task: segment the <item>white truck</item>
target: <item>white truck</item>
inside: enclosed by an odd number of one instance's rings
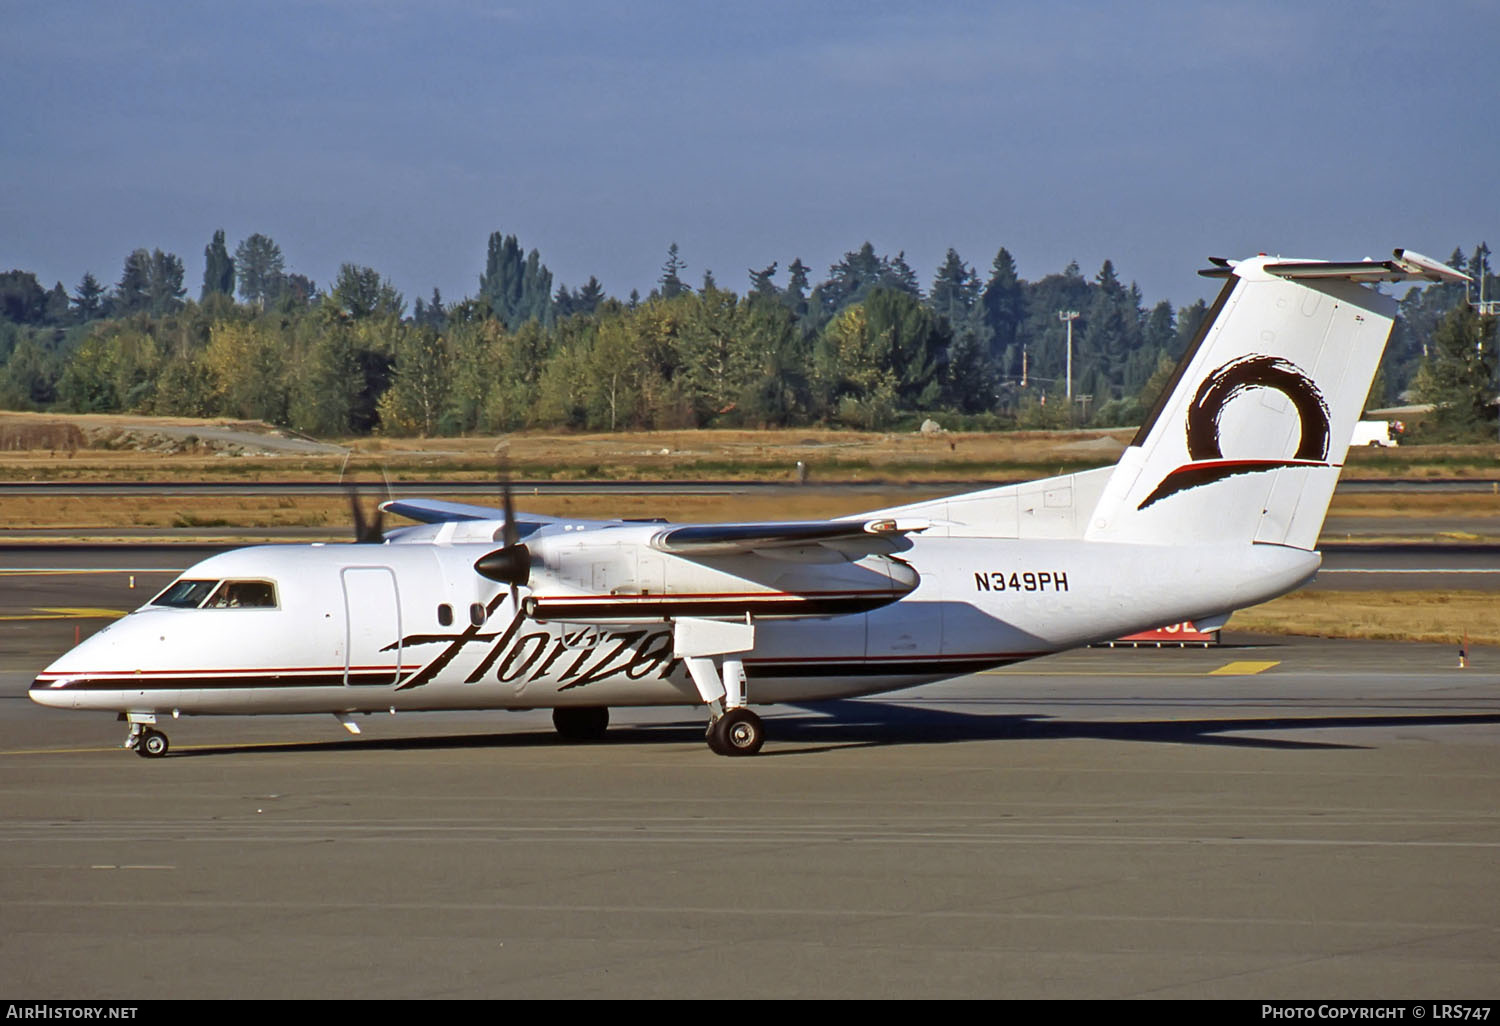
[[[1368,446],[1393,447],[1398,445],[1397,436],[1405,427],[1398,422],[1379,420],[1361,420],[1356,423],[1350,446]]]

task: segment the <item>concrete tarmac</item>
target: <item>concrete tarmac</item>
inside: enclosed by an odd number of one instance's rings
[[[0,991],[29,998],[862,997],[1493,998],[1500,955],[1500,651],[1475,650],[1463,671],[1451,646],[1242,637],[1216,649],[1087,650],[875,699],[766,709],[769,739],[760,757],[728,760],[708,752],[696,710],[616,710],[609,739],[584,746],[557,741],[546,713],[425,714],[366,718],[362,737],[350,739],[331,717],[200,718],[168,723],[172,755],[148,761],[118,749],[126,728],[108,716],[40,709],[24,697],[31,675],[82,633],[108,621],[77,611],[136,605],[172,575],[143,561],[133,594],[119,573],[0,576],[0,614],[72,609],[60,619],[0,621]]]

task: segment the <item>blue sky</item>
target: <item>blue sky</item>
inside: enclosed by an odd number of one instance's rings
[[[747,269],[802,257],[819,280],[832,262],[867,239],[882,253],[904,252],[925,286],[950,245],[983,274],[1002,245],[1033,280],[1075,261],[1091,276],[1108,257],[1149,299],[1184,303],[1214,290],[1193,274],[1207,255],[1385,256],[1397,245],[1445,258],[1455,245],[1500,247],[1495,104],[1500,68],[1500,5],[1488,2],[1090,3],[662,3],[315,0],[222,4],[7,0],[0,42],[0,270],[16,266],[73,289],[86,270],[113,285],[130,249],[161,248],[181,255],[196,298],[208,239],[223,227],[231,246],[255,231],[276,239],[290,267],[326,285],[345,261],[376,267],[413,301],[438,286],[448,300],[474,293],[491,231],[514,234],[570,286],[597,275],[611,295],[649,291],[674,240],[695,283],[711,268],[720,284],[744,291]]]

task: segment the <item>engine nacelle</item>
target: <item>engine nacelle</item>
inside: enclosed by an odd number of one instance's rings
[[[656,621],[679,616],[735,618],[834,616],[868,611],[896,601],[916,588],[920,576],[900,558],[871,553],[854,558],[824,546],[707,556],[683,557],[634,543],[621,532],[616,545],[597,535],[584,545],[565,536],[533,541],[530,592],[521,605],[528,616],[543,621],[586,622]]]

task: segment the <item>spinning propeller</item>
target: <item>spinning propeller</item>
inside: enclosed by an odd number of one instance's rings
[[[355,543],[381,544],[384,540],[383,527],[383,512],[377,503],[372,519],[367,522],[356,486],[352,484],[347,487],[351,506]]]
[[[520,543],[515,523],[515,514],[507,464],[502,459],[498,472],[503,502],[504,520],[501,537],[504,546],[481,557],[474,565],[476,572],[491,580],[509,585],[512,608],[518,608],[518,588],[530,582],[531,554],[526,545]]]

